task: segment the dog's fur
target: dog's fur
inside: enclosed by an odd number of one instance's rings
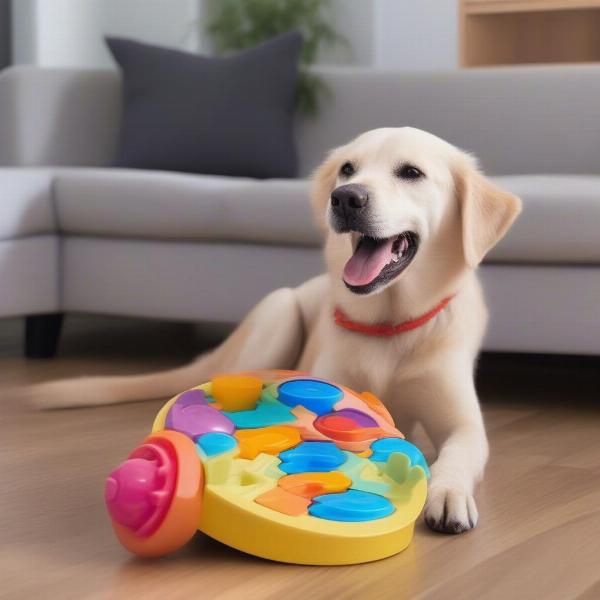
[[[479,172],[473,158],[431,134],[411,128],[387,129],[369,131],[345,146],[335,149],[315,174],[312,197],[314,209],[326,236],[325,253],[328,272],[294,289],[279,289],[266,296],[222,345],[185,367],[152,375],[71,380],[42,384],[33,394],[44,408],[111,403],[168,396],[210,378],[216,372],[256,369],[299,369],[379,396],[398,416],[399,429],[407,431],[420,422],[437,450],[424,518],[433,529],[455,533],[473,528],[479,519],[473,496],[474,487],[483,472],[488,452],[487,440],[473,380],[473,368],[487,322],[486,307],[475,269],[489,249],[504,235],[520,211],[520,200],[498,188]],[[372,293],[360,295],[350,291],[343,281],[343,267],[353,253],[353,233],[336,233],[332,224],[330,197],[335,187],[352,182],[362,185],[369,191],[369,225],[381,239],[406,231],[416,232],[420,240],[419,250],[404,272]],[[391,337],[373,337],[339,328],[332,319],[335,306],[341,308],[353,321],[372,324],[384,322],[397,323],[420,316],[454,293],[453,301],[433,319],[420,328]],[[425,176],[415,181],[399,178],[398,167],[404,164],[416,165]],[[349,177],[340,173],[341,166],[350,160],[357,170]]]

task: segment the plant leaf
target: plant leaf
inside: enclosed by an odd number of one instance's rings
[[[331,7],[330,0],[219,0],[215,5],[215,13],[204,29],[213,43],[217,53],[222,55],[252,47],[285,32],[296,30],[302,33],[304,40],[299,62],[300,66],[296,99],[296,107],[299,112],[308,116],[318,114],[319,98],[328,91],[323,81],[307,69],[314,64],[322,48],[338,45],[343,48],[349,48],[348,41],[331,26],[328,13]]]

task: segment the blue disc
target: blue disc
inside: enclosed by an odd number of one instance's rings
[[[332,411],[334,405],[343,398],[344,393],[341,389],[334,385],[322,381],[310,379],[301,379],[285,382],[278,387],[278,400],[284,404],[292,408],[300,405],[312,412],[318,415],[325,414]]]
[[[228,434],[220,432],[209,432],[199,436],[196,442],[197,446],[209,457],[229,451],[236,447],[237,443],[236,438]]]
[[[350,489],[345,492],[328,494],[316,496],[308,510],[310,515],[328,520],[352,522],[369,521],[383,518],[390,515],[395,511],[393,504],[385,497],[375,494],[358,490]]]
[[[282,461],[278,468],[288,474],[311,472],[325,472],[335,470],[346,461],[346,456],[333,442],[323,441],[309,441],[300,443],[298,446],[280,453],[279,457]]]

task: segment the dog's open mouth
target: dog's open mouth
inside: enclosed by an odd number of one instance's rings
[[[357,236],[353,254],[346,264],[343,273],[344,284],[353,292],[359,294],[366,294],[372,292],[378,287],[392,280],[405,270],[416,254],[419,242],[419,237],[415,232],[406,231],[396,236],[384,239],[378,239],[363,235]]]

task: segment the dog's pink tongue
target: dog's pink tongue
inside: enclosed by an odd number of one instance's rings
[[[374,280],[391,259],[393,239],[390,239],[378,242],[369,238],[364,238],[353,255],[346,264],[343,273],[343,277],[346,283],[353,286],[363,286],[368,284]]]

